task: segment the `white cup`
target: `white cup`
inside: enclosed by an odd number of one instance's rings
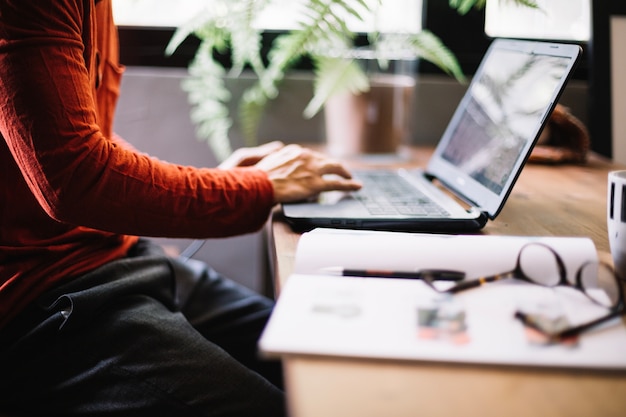
[[[607,204],[607,223],[609,243],[616,273],[622,278],[626,278],[626,170],[610,171],[608,177]]]

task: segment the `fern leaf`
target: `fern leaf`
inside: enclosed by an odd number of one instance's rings
[[[500,0],[501,2],[516,3],[517,5],[526,7],[534,9],[540,9],[540,7],[536,0]]]
[[[459,14],[464,15],[468,13],[472,8],[478,9],[482,9],[485,5],[487,0],[449,0],[449,6],[454,9],[456,9]],[[518,5],[536,9],[540,8],[538,4],[535,0],[498,0],[501,2],[515,3]]]
[[[345,92],[349,92],[356,94],[369,90],[369,82],[368,78],[354,59],[336,58],[318,56],[314,58],[315,66],[316,80],[314,88],[314,96],[305,109],[303,113],[305,118],[311,118],[320,111],[323,106],[331,96]]]
[[[459,14],[464,15],[468,13],[472,8],[481,9],[485,6],[486,0],[449,0],[449,6],[457,11]]]
[[[254,22],[268,2],[267,0],[262,1],[258,0],[246,0],[238,7],[235,3],[229,17],[231,21],[230,27],[231,53],[233,64],[233,72],[238,75],[248,63],[257,74],[261,73],[264,67],[261,56],[261,49],[262,37],[260,31],[254,27]]]
[[[215,13],[215,9],[211,9],[205,8],[192,19],[176,29],[165,50],[166,55],[172,55],[176,50],[188,37],[204,28],[216,26],[217,25],[216,20],[219,19],[219,15]],[[206,36],[202,36],[201,39],[207,38]]]
[[[413,51],[416,55],[423,58],[437,66],[447,73],[453,76],[460,82],[465,82],[465,77],[458,61],[453,53],[445,46],[441,40],[430,31],[425,30],[410,36],[410,44]]]
[[[347,28],[341,15],[346,13],[361,17],[359,10],[365,12],[370,10],[366,0],[310,0],[306,7],[306,12],[303,19],[296,30],[280,36],[276,39],[269,53],[269,59],[270,63],[260,78],[257,93],[263,91],[267,100],[276,96],[278,92],[278,86],[284,78],[286,71],[303,56],[309,54],[315,54],[319,48],[341,44],[348,44],[347,40],[355,35]]]
[[[275,40],[269,53],[269,65],[259,75],[259,81],[244,95],[240,108],[240,115],[242,119],[242,126],[247,136],[254,135],[264,106],[268,100],[272,99],[278,95],[278,87],[283,80],[287,71],[300,59],[305,55],[314,55],[319,48],[340,45],[348,45],[354,35],[345,24],[343,16],[347,14],[362,19],[362,14],[371,11],[369,4],[366,0],[309,0],[304,7],[305,13],[296,30],[281,35]]]
[[[232,123],[227,104],[231,97],[224,81],[225,69],[213,59],[214,52],[230,52],[233,64],[232,73],[239,74],[247,64],[258,74],[264,73],[264,66],[261,56],[261,34],[254,28],[253,21],[270,0],[247,0],[240,2],[233,2],[225,0],[213,0],[205,10],[189,22],[179,27],[170,41],[166,50],[166,54],[172,54],[188,36],[195,35],[200,39],[201,43],[193,61],[189,66],[189,76],[181,85],[188,94],[188,98],[192,107],[191,117],[196,127],[198,139],[207,141],[218,160],[223,160],[232,152],[228,133]]]
[[[230,99],[231,95],[224,83],[225,70],[212,58],[212,44],[208,42],[202,42],[195,57],[189,68],[189,77],[182,82],[182,87],[188,94],[188,100],[192,107],[190,115],[192,121],[196,126],[197,137],[201,140],[207,141],[216,158],[220,161],[224,160],[232,151],[228,132],[232,124],[226,104]]]

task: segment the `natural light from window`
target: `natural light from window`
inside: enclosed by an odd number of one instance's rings
[[[554,40],[585,41],[590,40],[591,24],[590,0],[536,0],[541,10],[534,10],[518,6],[509,0],[487,0],[485,31],[491,37],[527,38]],[[598,0],[602,1],[615,1],[613,0]]]
[[[510,0],[487,0],[485,11],[485,32],[491,37],[528,38],[558,40],[589,41],[591,29],[590,16],[590,0],[536,0],[542,10],[538,11],[519,6]],[[206,0],[113,0],[115,22],[121,26],[166,27],[177,27],[187,22],[204,9],[214,7],[216,1]],[[350,28],[357,32],[367,32],[378,26],[380,31],[393,32],[417,32],[421,29],[422,17],[422,0],[383,0],[375,21],[359,22],[350,16],[346,18]],[[271,30],[288,30],[294,27],[303,0],[273,0],[257,23],[260,28]],[[364,0],[371,4],[378,4],[378,0]]]
[[[207,0],[181,0],[177,1],[153,0],[113,0],[114,18],[117,24],[122,26],[177,27],[192,19],[194,15],[206,8],[214,7],[214,2]],[[422,0],[384,0],[380,6],[377,0],[364,0],[369,4],[376,5],[380,8],[376,16],[376,21],[360,22],[351,16],[346,16],[346,21],[351,30],[358,32],[367,32],[377,28],[381,31],[390,32],[405,32],[414,33],[421,30],[421,20]],[[292,29],[295,25],[302,0],[273,0],[257,23],[260,28],[271,30],[285,30]]]

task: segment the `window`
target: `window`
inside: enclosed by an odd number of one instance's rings
[[[381,5],[379,26],[383,29],[417,31],[423,27],[437,34],[456,55],[465,74],[473,74],[490,42],[490,37],[509,37],[567,39],[585,44],[590,32],[589,16],[590,0],[537,0],[545,12],[535,12],[512,4],[511,0],[487,0],[486,11],[472,10],[463,16],[452,10],[447,0],[384,0]],[[170,57],[165,56],[165,48],[176,27],[188,21],[205,7],[214,7],[210,0],[113,0],[114,17],[120,27],[121,61],[127,65],[186,67],[192,58],[198,43],[191,37]],[[294,17],[302,0],[273,0],[274,8],[269,10],[258,24],[267,29],[264,39],[269,46],[277,31],[293,28]],[[578,79],[587,79],[586,55],[573,76]],[[418,70],[423,73],[440,73],[440,69],[425,61]],[[379,0],[364,0],[373,4],[379,4]],[[352,27],[355,31],[366,30],[362,27]],[[359,44],[366,41],[363,37],[358,40]],[[307,63],[303,63],[303,68],[308,68]]]
[[[190,19],[206,5],[207,1],[203,0],[164,1],[163,1],[164,0],[112,0],[114,19],[119,26],[146,27],[176,27]]]
[[[485,12],[485,30],[488,36],[493,37],[528,38],[585,42],[589,40],[591,31],[590,0],[537,0],[540,10],[535,10],[518,6],[510,1],[496,0],[488,0]]]
[[[121,26],[148,27],[176,27],[188,21],[195,15],[208,7],[216,7],[208,0],[186,0],[182,2],[157,0],[113,0],[114,16],[116,23]],[[365,0],[372,8],[378,7],[377,21],[369,20],[361,22],[351,16],[344,17],[349,27],[356,32],[368,32],[370,28],[377,27],[382,31],[394,31],[416,32],[421,29],[421,18],[422,0],[385,0],[382,5],[376,0]],[[271,1],[257,23],[261,28],[271,30],[287,30],[295,27],[302,1],[298,0]]]
[[[485,10],[471,10],[463,17],[450,7],[448,0],[383,0],[384,11],[380,12],[382,28],[391,21],[392,28],[413,31],[423,28],[431,30],[451,49],[458,59],[464,72],[471,76],[479,64],[493,37],[511,37],[559,40],[578,43],[583,46],[583,56],[573,76],[574,79],[587,81],[594,78],[589,64],[590,57],[591,31],[591,7],[613,4],[614,0],[551,0],[536,0],[542,8],[542,12],[534,12],[512,4],[512,0],[488,0]],[[211,0],[113,0],[115,20],[120,25],[121,61],[125,65],[186,67],[194,56],[198,43],[197,39],[190,37],[177,50],[173,56],[165,56],[165,48],[173,34],[176,27],[187,21],[209,4]],[[258,24],[268,29],[264,34],[264,45],[269,47],[277,32],[294,26],[284,23],[293,20],[293,16],[301,0],[273,0],[279,7],[270,13]],[[441,74],[441,69],[428,62],[420,62],[419,73]],[[310,69],[310,63],[305,60],[297,68]],[[359,37],[359,44],[366,41],[365,37]],[[593,48],[598,49],[602,45],[596,44]],[[380,0],[363,0],[376,2]]]
[[[177,26],[187,22],[206,7],[215,7],[215,3],[208,0],[167,1],[163,0],[113,0],[114,18],[119,27],[121,48],[120,53],[121,62],[127,65],[186,67],[193,57],[198,44],[197,39],[191,38],[181,45],[173,56],[165,56],[165,48]],[[422,27],[422,0],[385,0],[380,6],[376,22],[355,22],[355,18],[345,17],[353,31],[366,31],[375,23],[381,30],[418,32]],[[258,22],[259,26],[268,30],[264,36],[264,41],[269,46],[277,31],[289,29],[293,27],[302,0],[273,0],[265,14]],[[378,5],[379,0],[364,0],[369,4]],[[308,68],[306,61],[302,68]]]

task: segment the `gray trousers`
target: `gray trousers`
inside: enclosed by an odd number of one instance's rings
[[[141,240],[128,257],[108,264],[49,292],[0,333],[0,411],[15,415],[68,416],[167,416],[171,417],[194,416],[281,416],[285,414],[280,363],[259,360],[256,343],[274,305],[271,301],[223,277],[202,263],[192,260],[185,263],[164,256],[158,247]]]

